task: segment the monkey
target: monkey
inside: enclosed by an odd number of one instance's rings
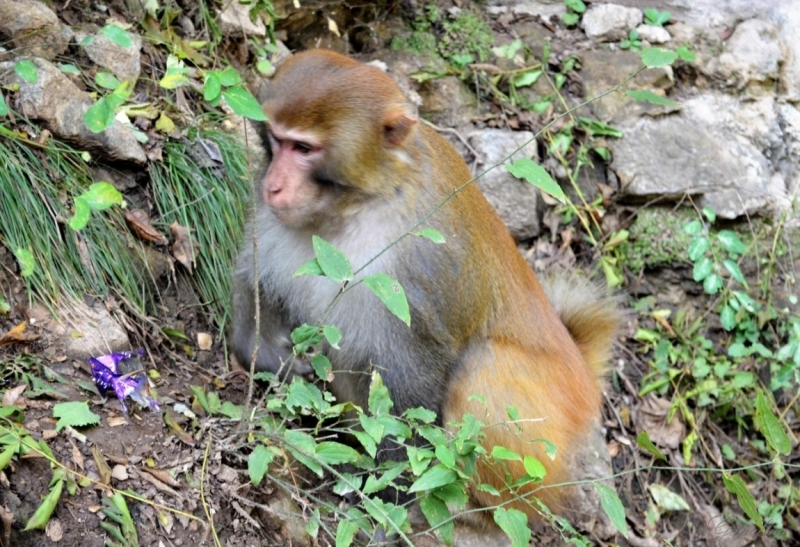
[[[340,349],[322,348],[334,367],[329,389],[337,399],[367,407],[371,371],[378,370],[391,395],[396,415],[416,406],[436,411],[438,424],[445,426],[469,412],[485,424],[485,449],[499,445],[540,460],[546,468],[545,486],[568,480],[570,458],[599,415],[605,368],[620,318],[614,299],[599,295],[591,284],[564,280],[548,284],[550,296],[519,252],[505,225],[474,183],[467,185],[424,222],[445,237],[444,245],[411,235],[397,240],[473,177],[453,145],[416,118],[416,113],[392,78],[380,70],[327,50],[312,50],[292,55],[278,67],[263,101],[269,164],[259,182],[257,213],[246,224],[244,242],[234,267],[234,300],[231,347],[239,362],[249,363],[256,339],[260,342],[255,368],[276,373],[291,356],[290,331],[303,323],[317,324],[341,287],[322,277],[291,275],[300,265],[313,258],[312,236],[317,235],[341,250],[355,267],[366,265],[324,319],[343,331]],[[391,276],[403,286],[411,314],[410,327],[393,316],[359,279],[379,271]],[[469,494],[475,506],[488,507],[506,501],[535,519],[536,511],[525,501],[512,501],[506,490],[499,498],[473,485]],[[505,478],[482,459],[476,465],[477,480],[503,491]],[[551,507],[562,500],[563,490],[543,487],[533,494]],[[260,333],[255,332],[254,282],[260,291]],[[521,462],[506,462],[514,479],[526,475]],[[553,461],[537,439],[545,439],[557,447],[558,455]],[[514,407],[520,418],[509,424],[508,407]],[[302,374],[302,364],[292,363],[288,374]]]

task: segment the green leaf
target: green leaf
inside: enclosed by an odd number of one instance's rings
[[[129,48],[134,44],[126,30],[115,24],[109,24],[101,28],[99,32],[121,47]]]
[[[784,455],[789,455],[791,451],[791,442],[784,428],[781,423],[772,412],[769,403],[761,390],[758,390],[756,402],[756,410],[757,426],[759,430],[764,436],[768,444],[776,453]]]
[[[447,545],[452,545],[454,540],[454,521],[451,520],[445,524],[442,524],[451,519],[451,514],[445,502],[432,495],[428,495],[420,500],[419,505],[425,517],[431,528],[435,529],[435,532],[438,538]]]
[[[62,492],[64,482],[63,471],[58,480],[51,487],[47,495],[28,521],[23,531],[28,531],[36,529],[44,529],[57,506],[59,500]]]
[[[491,453],[492,458],[503,460],[518,461],[522,461],[522,457],[517,453],[511,450],[501,446],[494,446]]]
[[[579,15],[572,13],[568,12],[563,14],[562,19],[565,25],[569,27],[577,25],[579,21]]]
[[[80,70],[73,64],[62,64],[58,66],[62,73],[66,74],[79,75],[81,74]]]
[[[107,182],[98,182],[90,185],[88,190],[81,195],[91,209],[97,211],[101,211],[109,208],[115,205],[123,205],[123,196],[113,185]]]
[[[648,8],[644,10],[644,14],[649,24],[657,26],[662,26],[667,23],[670,19],[670,11],[660,11],[654,8]]]
[[[398,281],[383,273],[379,273],[374,275],[366,276],[363,281],[384,304],[388,310],[402,321],[408,326],[410,326],[410,311],[405,292],[403,288]]]
[[[310,470],[320,477],[323,477],[323,469],[316,457],[314,457],[316,445],[314,438],[306,433],[297,430],[287,429],[284,433],[284,438],[286,442],[287,448],[293,456]]]
[[[317,261],[324,275],[335,283],[342,283],[353,279],[353,274],[351,264],[345,255],[335,247],[323,239],[315,235],[312,238],[312,243],[315,253]]]
[[[321,354],[315,354],[309,361],[317,376],[324,381],[328,381],[330,373],[332,370],[332,364],[326,356]]]
[[[27,82],[32,84],[36,82],[38,78],[37,66],[31,60],[22,60],[16,62],[14,65],[14,71],[18,76]]]
[[[236,114],[257,121],[267,121],[267,118],[258,102],[249,91],[242,86],[238,85],[225,90],[222,94],[225,101]]]
[[[220,81],[223,87],[231,87],[241,83],[242,81],[240,74],[232,67],[228,65],[223,71],[219,73]]]
[[[572,10],[577,13],[584,13],[586,9],[586,6],[583,0],[563,0],[566,7]]]
[[[523,460],[523,464],[527,474],[537,482],[542,481],[546,475],[546,469],[539,459],[526,455]]]
[[[314,276],[320,276],[324,275],[322,270],[317,259],[314,258],[304,263],[293,273],[292,277],[296,277],[305,275]]]
[[[14,254],[18,262],[20,269],[20,275],[23,277],[29,277],[35,271],[36,261],[33,254],[28,250],[23,248],[19,248],[14,251]]]
[[[701,221],[697,219],[684,223],[683,228],[684,232],[690,235],[698,235],[703,229],[703,225]]]
[[[312,325],[304,324],[292,330],[290,337],[298,354],[301,355],[305,354],[309,348],[322,341],[323,336],[318,327]]]
[[[736,233],[730,230],[722,230],[716,235],[722,245],[729,253],[733,253],[739,255],[744,254],[747,249],[746,245],[744,244]]]
[[[663,510],[674,511],[687,511],[692,510],[683,497],[664,486],[657,484],[650,484],[648,488],[652,497],[658,507]]]
[[[258,486],[268,470],[270,464],[273,460],[275,456],[275,453],[262,444],[259,444],[248,457],[248,472],[253,485]]]
[[[763,533],[764,529],[762,516],[758,512],[755,500],[748,490],[743,480],[737,475],[731,475],[727,473],[723,473],[722,478],[727,490],[736,496],[739,506]]]
[[[107,99],[102,97],[84,112],[84,122],[88,129],[94,133],[99,133],[114,124],[114,111]]]
[[[657,105],[675,107],[679,106],[679,103],[670,100],[665,97],[648,90],[630,90],[625,92],[626,95],[638,102],[645,102]]]
[[[758,302],[757,302],[745,292],[741,291],[732,291],[737,300],[748,312],[752,313],[756,313],[760,310],[760,306]]]
[[[516,509],[506,509],[499,507],[493,511],[493,518],[495,522],[508,536],[511,540],[513,547],[527,547],[531,539],[531,531],[528,525],[528,520],[526,514]]]
[[[219,75],[216,71],[212,71],[205,74],[204,86],[203,90],[204,94],[204,99],[207,101],[213,101],[221,96],[221,83]]]
[[[101,87],[112,90],[119,86],[120,84],[119,80],[115,76],[109,72],[102,71],[95,74],[95,82]]]
[[[730,259],[726,259],[722,262],[724,266],[735,280],[744,285],[746,282],[742,272],[736,262]]]
[[[86,401],[80,402],[75,402],[56,403],[53,408],[53,416],[59,419],[56,425],[56,430],[59,431],[67,426],[76,427],[82,427],[90,425],[95,425],[100,423],[100,417],[91,411]]]
[[[649,435],[646,431],[642,431],[637,437],[637,445],[641,448],[648,452],[655,457],[662,460],[666,461],[666,457],[652,442]]]
[[[645,66],[649,68],[656,68],[670,65],[677,59],[677,55],[675,52],[659,48],[647,48],[642,50],[641,55],[642,60]]]
[[[564,192],[560,187],[550,176],[545,169],[528,158],[522,158],[504,166],[507,171],[517,178],[524,179],[530,183],[558,200],[562,203],[566,203],[566,198]]]
[[[3,95],[1,91],[0,93],[0,117],[4,117],[8,115],[9,110],[7,104]]]
[[[543,70],[537,69],[535,70],[530,70],[517,75],[513,80],[514,86],[518,88],[527,87],[533,85],[542,76]]]
[[[323,325],[323,334],[330,346],[336,349],[340,349],[338,344],[342,337],[342,333],[340,329],[334,325]]]
[[[703,256],[710,247],[710,243],[707,237],[701,235],[697,235],[691,239],[688,249],[688,255],[690,260],[694,262]]]
[[[680,45],[676,50],[676,52],[681,59],[687,62],[694,62],[696,58],[696,54],[686,45]]]
[[[594,486],[599,493],[602,507],[616,529],[625,537],[627,537],[627,527],[624,508],[620,499],[614,490],[604,485],[595,482]]]
[[[693,270],[693,278],[696,282],[700,282],[707,278],[712,273],[713,269],[713,262],[707,257],[701,257],[695,264]]]
[[[339,521],[337,527],[335,547],[349,547],[352,543],[355,536],[359,528],[358,522],[345,519]]]
[[[706,206],[701,209],[703,216],[705,216],[708,221],[713,223],[716,219],[716,215],[714,211],[709,207]]]
[[[329,465],[337,465],[347,463],[352,463],[358,460],[360,456],[356,450],[349,446],[337,442],[329,441],[319,442],[316,448],[315,455],[320,461]]]
[[[722,326],[726,331],[730,331],[734,329],[736,325],[735,312],[729,304],[725,304],[721,313],[720,314],[720,321]]]
[[[87,224],[89,220],[91,212],[91,208],[85,198],[80,196],[74,199],[74,203],[75,215],[67,222],[70,228],[76,231],[82,230]]]
[[[456,472],[440,464],[437,464],[426,471],[412,484],[408,491],[410,493],[421,491],[427,491],[455,482],[458,478]]]
[[[270,75],[273,71],[273,66],[271,62],[265,59],[259,59],[256,64],[256,68],[261,74],[266,75]]]
[[[441,244],[445,243],[445,239],[443,235],[435,229],[429,228],[425,228],[415,233],[414,235],[426,238],[433,242],[437,244]]]
[[[703,284],[704,291],[708,294],[715,294],[721,290],[724,284],[722,279],[719,275],[715,274],[711,274],[704,279]]]

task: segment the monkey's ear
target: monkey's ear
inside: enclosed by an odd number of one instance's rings
[[[384,142],[386,146],[395,147],[402,145],[413,127],[418,121],[402,110],[390,113],[385,117],[383,122],[384,134]]]

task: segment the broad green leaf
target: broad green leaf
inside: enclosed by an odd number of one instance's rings
[[[666,461],[666,457],[652,442],[649,435],[646,431],[642,431],[637,437],[637,445],[641,448],[648,452],[655,457],[662,460]]]
[[[516,76],[513,80],[514,86],[518,87],[518,88],[531,86],[540,78],[543,72],[542,70],[531,70],[522,73]]]
[[[563,21],[566,26],[573,26],[578,24],[579,20],[579,15],[573,13],[567,12],[569,13],[564,13],[562,17]]]
[[[757,425],[759,430],[765,438],[770,447],[778,454],[789,455],[791,451],[791,442],[783,426],[773,413],[767,400],[762,391],[759,388],[756,403],[756,411]]]
[[[513,547],[527,547],[531,539],[531,531],[528,525],[528,519],[524,512],[512,508],[507,510],[501,507],[494,510],[493,515],[494,522],[506,533],[511,540]]]
[[[753,299],[750,295],[745,292],[736,290],[738,291],[732,291],[737,300],[748,312],[753,313],[757,313],[760,309],[760,304]]]
[[[564,0],[564,4],[570,9],[577,13],[584,13],[586,10],[586,6],[583,0]]]
[[[736,496],[738,504],[745,513],[756,525],[762,532],[764,531],[763,518],[758,512],[755,500],[748,490],[746,485],[742,479],[737,475],[731,475],[727,473],[723,473],[722,478],[727,490]]]
[[[688,258],[694,262],[703,256],[710,247],[710,243],[707,237],[699,235],[692,238],[688,247]]]
[[[204,93],[204,99],[207,101],[213,101],[220,97],[222,88],[220,78],[218,72],[213,71],[205,74],[204,87],[203,89]]]
[[[322,270],[317,259],[314,258],[304,263],[293,273],[292,277],[296,277],[305,275],[314,276],[320,276],[324,275]]]
[[[256,68],[261,74],[266,75],[270,75],[273,71],[273,66],[271,62],[265,59],[259,59],[256,64]]]
[[[507,171],[517,178],[524,179],[535,186],[558,200],[562,203],[566,203],[566,197],[563,191],[560,187],[550,176],[545,169],[528,158],[521,158],[510,164],[504,165]]]
[[[662,485],[656,484],[651,484],[648,488],[653,499],[658,507],[663,510],[674,511],[687,511],[692,510],[683,497]]]
[[[312,325],[304,324],[292,330],[290,337],[295,347],[295,349],[299,355],[304,355],[309,348],[322,341],[323,336],[318,327]]]
[[[670,65],[677,59],[677,55],[675,52],[659,48],[647,48],[642,50],[641,55],[642,60],[645,66],[649,68],[656,68]]]
[[[436,445],[434,451],[436,456],[442,464],[446,467],[453,469],[456,465],[455,454],[445,445]]]
[[[220,83],[225,87],[231,87],[240,84],[242,80],[240,75],[233,67],[229,66],[219,73]]]
[[[684,224],[683,227],[684,232],[690,235],[697,235],[701,232],[703,228],[703,224],[700,220],[694,219],[696,220],[689,221]]]
[[[102,97],[84,112],[84,122],[88,129],[94,133],[99,133],[103,131],[114,123],[114,110],[105,97]]]
[[[734,329],[736,325],[735,312],[730,305],[726,304],[720,314],[720,321],[722,326],[726,331],[730,331]]]
[[[353,279],[353,274],[351,264],[345,255],[335,247],[323,239],[315,235],[312,238],[312,243],[317,261],[324,275],[335,283],[342,283]]]
[[[32,84],[36,82],[38,78],[37,66],[31,60],[19,60],[14,65],[14,71],[18,76],[27,82]]]
[[[94,413],[89,409],[88,402],[73,401],[73,402],[56,403],[53,408],[53,416],[59,419],[56,425],[56,430],[59,431],[67,426],[76,427],[82,427],[90,425],[95,425],[100,423],[100,417]]]
[[[711,274],[704,279],[703,284],[704,291],[708,294],[715,294],[721,290],[724,284],[722,279],[719,275],[715,274]]]
[[[301,431],[288,429],[283,433],[287,448],[294,457],[319,477],[323,477],[323,469],[318,460],[314,455],[316,446],[316,443],[313,437]]]
[[[456,472],[447,468],[440,464],[438,464],[425,471],[411,486],[408,492],[412,493],[420,491],[427,491],[455,482],[458,478]]]
[[[242,85],[237,85],[222,92],[222,96],[226,102],[235,113],[241,116],[257,121],[267,121],[267,118],[257,100]]]
[[[329,376],[332,370],[332,364],[326,356],[321,354],[315,354],[309,361],[317,376],[324,381],[329,381]]]
[[[716,213],[709,207],[703,207],[701,211],[708,221],[713,223],[716,219]]]
[[[389,469],[385,472],[377,479],[370,475],[367,480],[362,491],[366,494],[374,493],[383,490],[387,487],[398,477],[402,474],[406,467],[401,462],[397,462],[395,466]]]
[[[437,244],[441,244],[445,243],[445,239],[443,235],[435,229],[429,228],[425,228],[413,234],[420,237],[424,237]]]
[[[112,90],[119,86],[120,84],[119,80],[115,76],[109,72],[102,71],[95,74],[95,82],[101,87]]]
[[[331,465],[337,465],[347,463],[352,463],[358,460],[360,456],[356,450],[349,446],[337,442],[329,441],[319,442],[316,448],[315,455],[322,462]]]
[[[542,481],[546,475],[546,469],[539,459],[526,455],[524,458],[523,463],[526,473],[536,481]]]
[[[451,520],[445,524],[441,524],[451,518],[451,514],[445,502],[432,495],[428,495],[420,500],[419,505],[425,517],[431,528],[435,528],[435,532],[438,538],[447,545],[452,545],[454,538],[454,521]]]
[[[366,276],[363,281],[384,304],[388,310],[402,321],[408,326],[410,326],[410,311],[404,290],[398,281],[383,273],[379,273],[374,275]]]
[[[75,198],[74,203],[75,215],[67,222],[70,228],[76,231],[82,230],[87,224],[89,220],[91,212],[91,208],[86,199],[81,196]]]
[[[165,74],[159,82],[159,86],[166,89],[175,89],[189,83],[189,81],[186,75],[188,71],[183,61],[178,58],[177,56],[170,54],[167,58]]]
[[[359,527],[357,522],[346,519],[341,519],[338,524],[336,534],[336,547],[348,547],[351,545]]]
[[[92,210],[101,211],[109,208],[115,205],[122,205],[123,201],[123,196],[113,185],[107,182],[98,182],[90,185],[88,190],[81,195]]]
[[[273,460],[275,456],[275,453],[262,444],[259,444],[248,457],[248,472],[253,485],[258,486],[268,470],[270,464]]]
[[[503,460],[520,461],[522,460],[522,457],[517,453],[511,450],[501,446],[494,446],[491,453],[492,458]]]
[[[66,74],[79,75],[81,74],[80,70],[73,64],[63,64],[59,66],[59,68],[62,72]]]
[[[595,482],[594,485],[599,493],[602,507],[616,529],[625,537],[627,537],[627,525],[625,515],[624,507],[620,499],[615,491],[607,486]]]
[[[700,282],[707,278],[712,273],[713,269],[713,262],[707,257],[701,257],[695,264],[693,270],[693,278],[696,282]]]
[[[648,90],[629,90],[624,93],[638,102],[645,102],[653,104],[674,107],[680,106],[679,104],[653,92]]]
[[[28,531],[36,529],[44,529],[57,506],[59,500],[62,492],[64,482],[62,473],[61,477],[51,486],[50,490],[42,502],[28,521],[23,531]]]
[[[7,104],[3,95],[1,91],[0,93],[0,117],[4,117],[8,115],[9,110]]]
[[[738,265],[735,261],[726,258],[723,262],[724,266],[735,280],[744,285],[746,282],[742,272]]]
[[[671,15],[669,11],[660,11],[654,8],[647,8],[644,10],[644,14],[648,23],[657,26],[662,26],[667,23],[670,19],[670,15]]]
[[[101,28],[99,32],[121,47],[129,48],[134,44],[126,30],[115,24],[109,24]]]
[[[14,251],[14,253],[20,268],[20,275],[23,277],[29,277],[35,271],[36,261],[33,254],[28,250],[23,248],[19,248]]]
[[[696,58],[696,54],[686,45],[680,45],[676,50],[676,52],[681,59],[687,62],[694,62]]]
[[[323,334],[327,341],[332,347],[336,349],[340,349],[338,344],[342,337],[342,333],[340,329],[334,325],[323,325]]]
[[[739,255],[744,254],[747,249],[746,245],[741,240],[737,234],[731,230],[720,230],[717,237],[724,249],[731,253]]]

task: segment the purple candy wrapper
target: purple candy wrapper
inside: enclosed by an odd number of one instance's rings
[[[110,390],[114,391],[125,413],[129,412],[124,402],[128,397],[143,407],[149,407],[154,410],[160,411],[157,401],[150,396],[148,380],[142,370],[141,358],[145,351],[141,349],[137,351],[112,353],[98,357],[90,357],[89,359],[95,384],[104,393]]]

